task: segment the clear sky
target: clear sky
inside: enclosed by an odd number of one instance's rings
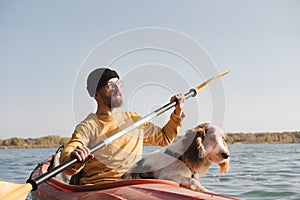
[[[131,30],[146,30],[150,27],[168,31],[184,36],[199,44],[207,53],[214,64],[213,68],[220,72],[232,70],[226,77],[214,84],[222,89],[219,94],[213,89],[204,91],[197,97],[195,109],[195,100],[186,102],[187,117],[183,129],[190,128],[203,121],[210,121],[216,113],[220,113],[222,120],[217,120],[226,132],[300,131],[300,95],[299,91],[300,81],[299,77],[300,71],[300,1],[295,0],[213,1],[101,1],[0,1],[0,89],[1,93],[0,104],[0,139],[16,136],[25,138],[57,134],[63,136],[70,136],[76,123],[82,119],[86,113],[95,111],[87,94],[80,92],[80,79],[86,77],[81,73],[93,69],[89,64],[90,55],[107,39]],[[138,112],[143,115],[165,103],[173,93],[184,92],[196,83],[200,83],[215,73],[206,73],[204,57],[202,66],[196,66],[203,78],[194,80],[192,67],[179,56],[174,56],[170,52],[158,51],[159,43],[156,49],[137,51],[112,62],[112,67],[118,70],[130,86],[132,72],[137,83],[140,76],[144,76],[148,69],[155,69],[147,77],[152,84],[146,84],[141,87],[134,88],[134,92],[127,92],[125,80],[124,89],[125,107]],[[172,38],[172,46],[185,48],[185,44]],[[121,38],[120,46],[130,47],[134,41],[127,41]],[[140,37],[149,37],[150,43],[156,40],[146,33]],[[157,37],[158,42],[163,42],[167,39]],[[199,59],[205,56],[203,52],[199,54]],[[197,52],[190,48],[190,55]],[[183,84],[175,78],[184,79]],[[86,110],[78,115],[80,109]],[[165,120],[155,119],[158,123]],[[97,59],[92,63],[97,65]],[[118,42],[114,46],[118,49]],[[165,78],[172,82],[166,82]]]

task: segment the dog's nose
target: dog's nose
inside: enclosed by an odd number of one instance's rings
[[[229,155],[231,154],[223,152],[222,154],[221,154],[224,159],[227,159],[231,156]]]

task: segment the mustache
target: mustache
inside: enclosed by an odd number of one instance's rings
[[[114,97],[118,95],[122,96],[121,92],[117,91],[115,91],[112,93],[112,97],[113,95]]]

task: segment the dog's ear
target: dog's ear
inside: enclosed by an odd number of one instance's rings
[[[195,127],[197,128],[195,128],[188,130],[185,136],[185,140],[183,142],[183,146],[187,147],[187,148],[183,154],[183,158],[184,158],[186,162],[196,163],[203,158],[204,152],[204,147],[203,143],[204,139],[204,132],[205,132],[203,128]]]
[[[205,147],[203,143],[203,139],[202,137],[199,137],[195,138],[195,139],[197,146],[198,154],[198,158],[202,159],[205,155],[206,153]]]
[[[205,147],[203,143],[204,141],[205,133],[205,131],[206,133],[205,128],[201,127],[197,127],[196,130],[195,142],[197,147],[198,152],[198,156],[200,159],[204,157],[206,152],[205,149]]]
[[[194,129],[194,132],[197,132],[197,136],[198,135],[203,138],[204,138],[206,133],[206,128],[207,127],[203,126],[203,124],[202,124],[198,126]]]
[[[202,144],[202,138],[200,137],[198,137],[194,140],[196,140],[197,148],[199,151],[201,149],[203,145]]]

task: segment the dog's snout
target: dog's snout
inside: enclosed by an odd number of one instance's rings
[[[230,156],[230,154],[225,152],[224,152],[221,154],[224,159],[228,159]]]

